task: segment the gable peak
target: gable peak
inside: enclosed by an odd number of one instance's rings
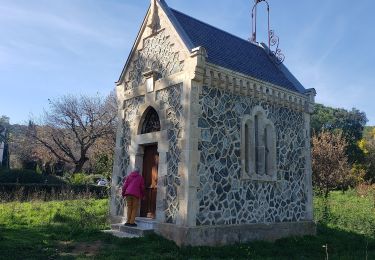
[[[155,33],[161,28],[160,23],[160,19],[159,15],[158,10],[157,0],[151,0],[151,4],[150,11],[151,17],[152,17],[149,24],[147,25],[151,30],[152,34]]]

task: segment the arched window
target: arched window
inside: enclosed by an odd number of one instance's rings
[[[259,105],[253,109],[253,114],[244,116],[242,127],[242,158],[243,178],[247,179],[264,180],[276,180],[276,136],[274,124],[268,119],[264,110]]]
[[[265,149],[263,150],[265,150],[264,155],[264,160],[266,163],[264,165],[265,168],[264,171],[266,174],[268,171],[268,167],[270,147],[270,143],[268,139],[268,131],[266,126],[264,129],[264,145]]]
[[[260,148],[259,131],[259,115],[255,115],[254,117],[255,125],[254,133],[251,133],[254,135],[255,139],[255,172],[256,174],[260,174],[260,168],[261,170],[260,163],[260,158],[261,160],[260,152],[261,154]]]
[[[143,122],[141,130],[141,134],[146,134],[148,133],[160,131],[161,127],[160,126],[160,122],[159,117],[155,109],[151,107],[147,110],[147,111],[145,116]]]
[[[254,133],[255,129],[254,124],[254,118],[252,118],[248,116],[247,116],[243,118],[242,133],[242,144],[241,144],[243,152],[242,161],[243,168],[244,170],[244,174],[249,178],[255,171],[256,166],[255,165],[256,160],[255,155],[256,155],[255,150],[255,137]]]

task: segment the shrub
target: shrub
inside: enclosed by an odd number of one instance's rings
[[[347,158],[345,151],[347,144],[341,133],[342,132],[334,133],[323,131],[317,135],[314,135],[312,139],[312,159],[313,179],[313,183],[315,187],[325,194],[326,198],[330,191],[338,188],[342,188],[345,184],[350,170]]]
[[[27,183],[46,184],[64,184],[65,182],[61,179],[55,176],[45,175],[39,174],[34,171],[30,170],[6,170],[0,172],[0,183],[18,183],[23,184]]]
[[[107,187],[88,185],[61,185],[39,184],[0,184],[0,202],[15,201],[26,201],[39,200],[44,201],[61,200],[83,199],[88,198],[109,198],[109,190]]]
[[[67,178],[68,180],[71,184],[80,185],[85,185],[96,184],[99,179],[104,178],[104,176],[100,174],[90,174],[90,175],[83,173],[77,173],[72,175]]]
[[[375,184],[370,185],[366,184],[362,183],[364,184],[361,184],[356,187],[356,191],[358,196],[365,197],[367,196],[372,197],[373,201],[373,207],[375,211]]]
[[[111,177],[112,171],[113,161],[112,156],[102,153],[104,154],[100,154],[95,157],[94,171],[96,174],[100,174],[102,177],[100,178],[104,178],[108,179]]]
[[[87,175],[83,173],[76,173],[72,175],[69,179],[70,183],[75,184],[89,184],[89,179]]]
[[[344,186],[353,188],[356,187],[364,182],[364,178],[366,174],[366,170],[362,165],[358,164],[354,164],[351,169],[346,179],[345,178]]]

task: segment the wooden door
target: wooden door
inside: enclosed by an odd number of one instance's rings
[[[156,208],[157,181],[158,179],[158,168],[159,156],[157,150],[157,145],[152,145],[150,146],[145,146],[144,148],[143,167],[142,174],[145,181],[145,199],[141,201],[141,206],[140,217],[155,218]]]

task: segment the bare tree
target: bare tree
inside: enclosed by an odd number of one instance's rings
[[[49,110],[45,111],[41,125],[33,125],[30,132],[32,137],[49,150],[57,159],[66,163],[70,163],[74,165],[74,173],[81,172],[84,165],[89,159],[88,154],[90,148],[100,139],[112,136],[115,130],[116,118],[116,105],[113,100],[113,92],[109,97],[105,98],[99,96],[91,97],[83,95],[79,97],[68,95],[49,101]]]
[[[3,115],[3,116],[0,117],[0,142],[5,142],[7,138],[6,139],[6,135],[5,133],[9,125],[9,117]]]
[[[0,119],[0,164],[0,168],[2,167],[9,168],[9,121],[9,117],[5,116],[1,116]]]
[[[334,133],[326,131],[323,131],[317,135],[314,135],[312,139],[312,157],[313,179],[314,186],[323,192],[327,198],[330,191],[339,187],[344,183],[349,174],[350,169],[345,151],[347,144],[341,132]]]

